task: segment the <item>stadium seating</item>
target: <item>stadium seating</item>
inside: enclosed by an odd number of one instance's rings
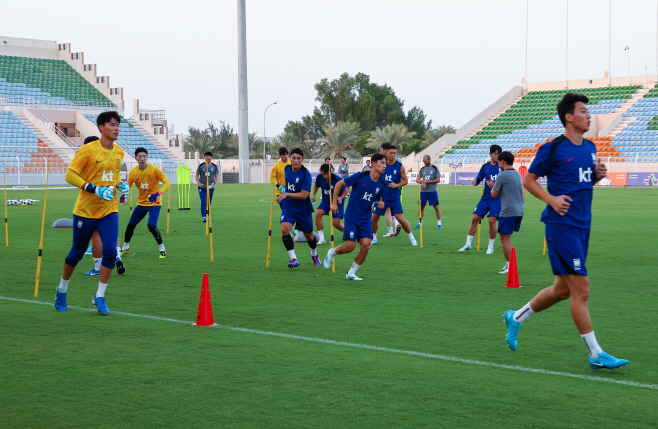
[[[489,156],[489,148],[491,144],[498,144],[505,150],[515,153],[519,153],[521,158],[531,158],[536,152],[537,148],[547,141],[560,135],[564,132],[564,128],[555,114],[555,109],[558,102],[567,91],[563,90],[554,90],[550,91],[534,91],[530,92],[469,139],[460,141],[442,156],[446,162],[482,162]],[[590,100],[589,109],[591,114],[611,114],[636,93],[641,86],[632,86],[578,89],[570,91],[586,94]],[[609,143],[606,147],[614,148]]]
[[[27,102],[32,103],[62,105],[97,105],[110,107],[114,104],[68,64],[62,60],[56,60],[22,57],[0,56],[0,97],[4,97],[11,104],[23,104]]]
[[[0,172],[6,166],[8,172],[17,172],[19,168],[22,173],[29,173],[43,171],[46,166],[46,159],[48,159],[51,172],[65,172],[67,165],[62,158],[58,155],[44,143],[38,139],[36,135],[23,124],[21,120],[10,111],[0,111]]]

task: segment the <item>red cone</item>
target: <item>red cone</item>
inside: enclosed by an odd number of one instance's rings
[[[209,274],[205,273],[203,278],[202,287],[197,317],[195,325],[200,326],[210,326],[214,324],[214,320],[213,316],[210,292],[209,289],[209,284],[208,275]]]
[[[510,288],[519,288],[519,281],[517,264],[515,248],[512,248],[511,254],[511,258],[508,272],[507,283],[505,287]]]

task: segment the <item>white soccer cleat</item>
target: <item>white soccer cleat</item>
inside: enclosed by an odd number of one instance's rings
[[[335,257],[335,253],[334,252],[332,256],[332,250],[334,249],[330,249],[327,254],[328,255],[324,258],[323,265],[326,269],[332,268],[331,267],[333,258]]]
[[[317,242],[318,245],[325,244],[326,244],[326,240],[324,239],[322,239]]]
[[[346,277],[347,280],[352,280],[359,281],[364,279],[358,277],[354,274],[347,274]]]
[[[418,246],[418,242],[414,239],[411,239],[411,242],[412,246]]]
[[[490,247],[488,247],[486,253],[487,255],[495,253],[494,252],[494,247],[492,246]]]
[[[507,274],[509,271],[509,263],[507,263],[499,273],[500,274]]]
[[[385,238],[388,237],[393,237],[396,235],[393,233],[388,233],[382,236]]]
[[[469,250],[471,250],[471,246],[469,245],[465,245],[465,246],[459,249],[458,251],[459,253],[463,253]]]

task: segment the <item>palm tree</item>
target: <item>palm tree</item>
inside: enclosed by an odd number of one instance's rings
[[[454,127],[450,126],[443,125],[438,128],[426,130],[423,136],[424,143],[428,146],[432,144],[442,137],[443,135],[448,134],[454,134],[456,131]]]
[[[321,156],[324,157],[328,156],[333,157],[344,156],[345,154],[354,155],[355,153],[352,149],[354,144],[359,138],[360,125],[356,122],[348,122],[338,121],[336,125],[331,124],[327,124],[321,127],[327,137],[319,139],[323,146]]]
[[[185,141],[185,151],[194,153],[198,151],[201,157],[204,153],[208,151],[212,151],[213,143],[206,133],[194,133],[188,137]]]
[[[399,149],[400,149],[410,142],[412,138],[417,133],[408,131],[405,125],[401,124],[389,124],[382,128],[378,128],[370,134],[371,136],[366,143],[366,147],[377,150],[378,151],[383,143],[389,143],[394,145]]]

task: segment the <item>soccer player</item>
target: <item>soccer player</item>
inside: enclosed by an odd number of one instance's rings
[[[324,227],[322,218],[330,213],[330,185],[331,187],[331,195],[333,196],[335,185],[341,179],[334,174],[329,172],[329,164],[322,164],[320,168],[320,175],[316,176],[316,180],[310,201],[315,202],[316,196],[318,189],[322,189],[321,196],[321,202],[315,212],[315,221],[318,232],[319,238],[318,244],[325,244],[326,242],[324,235]],[[340,221],[343,217],[344,209],[344,199],[347,194],[346,189],[338,199],[338,211],[333,212],[332,225],[342,232],[344,228]],[[331,185],[328,183],[331,179]]]
[[[91,241],[92,245],[91,248],[92,256],[94,263],[94,268],[85,274],[89,276],[100,276],[100,270],[103,254],[102,243],[99,235],[97,231],[94,231]],[[121,275],[125,273],[125,266],[123,263],[121,256],[120,243],[117,236],[117,250],[116,263],[117,273]],[[90,136],[85,138],[84,145],[99,140],[98,136]],[[125,204],[125,194],[122,194],[120,202]]]
[[[371,170],[372,169],[371,165],[371,161],[370,160],[366,160],[366,163],[362,170],[362,172],[367,172]]]
[[[473,213],[472,221],[469,227],[466,244],[457,251],[461,253],[470,250],[473,238],[477,229],[478,224],[484,216],[488,213],[489,229],[489,243],[486,254],[492,254],[494,251],[494,247],[497,231],[497,227],[496,223],[500,215],[500,199],[491,196],[491,186],[484,186],[482,196]],[[473,186],[477,186],[483,181],[495,183],[499,171],[498,160],[498,154],[503,150],[500,146],[495,144],[490,146],[490,153],[491,161],[484,164],[473,182]]]
[[[494,198],[499,197],[501,204],[500,218],[498,224],[498,232],[499,232],[506,264],[499,273],[504,274],[508,273],[513,244],[511,238],[513,232],[519,232],[524,212],[523,185],[521,175],[513,168],[514,156],[512,153],[505,151],[499,154],[498,159],[499,167],[501,171],[496,178],[495,184],[491,184],[491,194]]]
[[[563,300],[571,298],[571,315],[589,352],[589,362],[592,369],[621,367],[629,362],[625,359],[619,359],[603,351],[597,342],[593,329],[587,303],[590,291],[585,262],[588,250],[591,224],[591,206],[593,195],[593,185],[606,176],[607,170],[604,164],[598,162],[595,145],[582,137],[589,129],[591,117],[587,108],[588,98],[581,94],[567,93],[557,105],[558,116],[565,127],[565,134],[541,146],[523,182],[526,189],[533,195],[548,204],[541,217],[545,225],[545,234],[548,246],[550,263],[555,276],[553,285],[542,290],[529,302],[517,311],[509,310],[503,315],[507,328],[507,342],[512,351],[517,349],[517,335],[522,323],[534,314],[544,310]],[[547,193],[536,180],[547,175]]]
[[[381,176],[386,170],[386,157],[379,153],[372,156],[371,160],[372,170],[368,172],[360,172],[336,183],[336,193],[333,198],[332,209],[337,211],[338,201],[338,195],[345,186],[351,186],[353,190],[345,214],[345,229],[343,235],[344,244],[329,250],[323,262],[326,269],[330,268],[333,258],[338,254],[345,254],[354,251],[357,240],[360,245],[360,249],[351,267],[346,276],[347,280],[363,280],[355,275],[357,271],[366,259],[373,237],[371,214],[373,205],[376,201],[378,210],[384,210],[386,196],[391,190]]]
[[[311,174],[303,165],[303,150],[296,148],[291,151],[291,165],[285,166],[285,181],[286,185],[285,192],[277,197],[276,201],[282,206],[281,224],[283,243],[291,259],[288,264],[289,268],[298,267],[300,264],[296,257],[293,238],[290,234],[294,224],[304,234],[311,249],[310,253],[315,266],[319,266],[320,262],[317,253],[317,240],[313,232],[313,208],[310,197],[312,179]]]
[[[122,253],[125,254],[129,252],[131,238],[138,223],[148,214],[149,217],[147,225],[149,230],[154,237],[159,247],[160,254],[159,258],[166,258],[166,250],[160,232],[157,227],[158,220],[162,202],[160,197],[163,193],[171,184],[161,169],[154,165],[147,163],[148,159],[148,152],[144,147],[140,147],[135,150],[135,158],[138,162],[138,166],[134,167],[130,172],[127,181],[129,186],[136,185],[139,190],[138,200],[135,209],[132,214],[126,229]],[[161,189],[160,183],[164,183]]]
[[[288,158],[288,149],[284,147],[280,147],[278,151],[280,159],[275,163],[272,169],[270,176],[270,181],[276,188],[276,195],[278,196],[285,192],[285,175],[284,171],[286,166],[290,165],[290,161]]]
[[[373,237],[372,244],[377,244],[377,235],[378,223],[380,216],[385,214],[386,209],[390,208],[393,216],[398,220],[402,227],[408,235],[412,245],[416,246],[418,245],[411,231],[411,227],[404,217],[400,197],[400,188],[408,183],[408,180],[403,166],[396,158],[397,148],[388,142],[385,146],[387,163],[384,175],[384,181],[388,184],[389,190],[386,194],[385,208],[383,210],[378,207],[374,209],[372,217],[372,225]]]
[[[424,167],[420,168],[417,180],[421,187],[420,195],[421,197],[421,219],[415,229],[419,229],[424,217],[424,212],[426,204],[428,203],[434,207],[436,214],[438,224],[437,228],[442,230],[441,217],[438,196],[436,189],[437,184],[440,183],[440,174],[436,166],[432,164],[430,155],[425,155],[423,158]]]
[[[109,111],[100,114],[97,118],[97,123],[101,136],[100,140],[84,145],[78,150],[68,168],[65,180],[72,185],[81,189],[78,195],[74,209],[73,224],[73,244],[64,264],[60,283],[56,290],[55,308],[59,311],[67,311],[67,292],[68,284],[77,264],[83,257],[94,231],[97,231],[102,241],[103,257],[101,264],[98,289],[92,301],[101,315],[109,314],[104,295],[108,282],[116,261],[116,243],[118,236],[118,203],[114,193],[115,186],[124,193],[129,189],[127,183],[119,182],[121,165],[124,157],[124,150],[113,142],[118,139],[121,118],[117,112]]]
[[[208,151],[204,153],[204,162],[199,165],[196,172],[196,181],[198,185],[199,196],[201,201],[201,206],[202,222],[206,223],[206,212],[207,206],[211,204],[214,192],[214,186],[219,180],[219,171],[217,166],[212,163],[212,152]],[[205,188],[208,183],[209,190],[210,202],[206,202],[207,196],[207,192]],[[209,167],[205,166],[208,161]]]

